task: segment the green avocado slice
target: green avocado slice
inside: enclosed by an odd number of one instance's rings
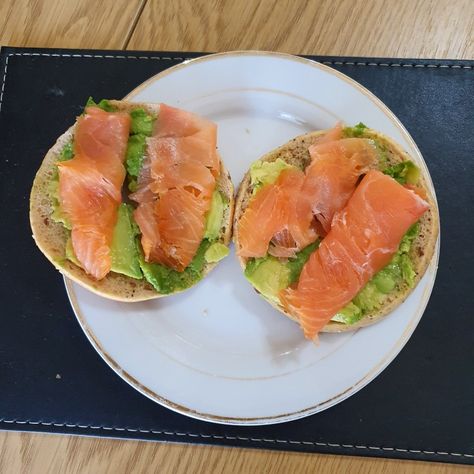
[[[210,209],[207,215],[206,220],[206,227],[204,237],[211,241],[217,239],[222,229],[224,213],[227,202],[221,193],[217,189],[213,192]]]
[[[291,270],[283,263],[273,256],[268,256],[263,258],[250,260],[245,269],[244,275],[260,293],[275,303],[279,304],[279,291],[287,287],[290,281]]]
[[[128,204],[123,203],[119,206],[118,213],[118,217],[114,232],[110,253],[112,262],[111,270],[136,279],[141,279],[143,276],[140,267],[138,251],[136,244],[137,229],[132,219],[132,207]]]

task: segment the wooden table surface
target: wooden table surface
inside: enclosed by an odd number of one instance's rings
[[[241,49],[261,49],[303,54],[474,59],[474,0],[261,0],[66,0],[0,0],[0,44],[17,46],[192,51],[219,51]],[[6,432],[0,432],[0,472],[159,472],[189,473],[193,472],[294,473],[310,472],[327,473],[337,472],[386,473],[404,472],[429,473],[467,472],[470,468],[445,464],[365,458],[184,445]]]

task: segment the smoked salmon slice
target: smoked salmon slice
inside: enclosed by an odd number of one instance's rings
[[[370,140],[358,138],[347,138],[313,145],[309,149],[312,160],[306,171],[306,177],[301,196],[310,202],[313,214],[324,230],[323,236],[330,230],[333,217],[336,212],[344,207],[355,189],[359,177],[377,164],[377,155],[375,147]]]
[[[142,234],[141,241],[146,261],[162,264],[181,272],[190,264],[198,249],[205,232],[206,216],[210,209],[212,196],[216,186],[216,179],[219,175],[220,165],[216,149],[217,139],[217,125],[192,113],[168,106],[160,103],[160,112],[154,128],[153,136],[147,139],[147,153],[138,180],[137,190],[129,197],[139,204],[133,214]]]
[[[159,219],[158,228],[162,241],[162,249],[169,260],[164,262],[156,255],[152,254],[152,258],[180,271],[184,270],[191,262],[203,238],[206,222],[206,213],[209,209],[209,200],[196,197],[193,193],[181,188],[175,188],[162,195],[156,204],[155,211]]]
[[[342,132],[340,126],[336,127],[309,148],[312,161],[304,172],[296,168],[283,170],[275,183],[266,185],[253,196],[238,223],[239,243],[238,255],[244,257],[264,257],[267,252],[278,257],[293,257],[295,253],[316,240],[318,236],[325,236],[330,228],[334,214],[343,208],[354,191],[359,177],[377,165],[377,155],[375,147],[369,140],[358,138],[337,139]]]
[[[278,187],[274,184],[267,184],[260,189],[251,199],[247,208],[238,222],[239,244],[238,255],[248,257],[261,257],[266,255],[269,243],[273,236],[278,232],[280,221],[278,202]]]
[[[181,188],[177,188],[165,193],[158,199],[140,204],[133,215],[142,233],[141,242],[145,257],[152,262],[158,262],[169,267],[182,271],[192,260],[203,237],[206,222],[205,217],[207,202],[202,199],[198,199],[191,193]]]
[[[342,122],[338,122],[333,128],[328,130],[323,134],[316,137],[314,144],[320,144],[329,142],[337,140],[344,138],[344,131]]]
[[[278,257],[293,257],[297,251],[305,247],[316,240],[318,236],[313,225],[313,219],[311,207],[308,201],[301,199],[301,195],[305,181],[305,174],[300,170],[296,168],[282,171],[276,183],[279,193],[279,204],[282,210],[277,233],[271,238],[269,249],[269,253]]]
[[[142,201],[134,212],[134,219],[140,230],[141,234],[141,243],[145,259],[150,260],[150,256],[158,251],[161,244],[161,240],[158,227],[158,220],[155,209],[156,200],[152,199],[150,200]],[[140,197],[148,197],[145,193]]]
[[[84,114],[78,118],[74,134],[74,157],[70,160],[58,163],[59,181],[59,201],[62,210],[72,227],[71,234],[73,250],[83,269],[90,275],[98,280],[104,278],[111,269],[110,247],[117,218],[118,207],[122,201],[121,192],[126,172],[123,164],[125,157],[130,127],[130,117],[128,113],[114,112],[106,112],[97,107],[87,107]]]
[[[304,172],[296,168],[290,168],[282,171],[275,183],[263,186],[252,198],[238,223],[239,229],[239,255],[247,257],[262,257],[268,252],[275,256],[282,257],[288,257],[293,256],[297,250],[316,240],[317,235],[311,226],[312,216],[310,206],[306,205],[306,201],[300,203],[299,196],[305,179]]]
[[[198,194],[202,194],[203,197],[210,198],[215,187],[215,178],[210,169],[201,160],[201,156],[193,153],[190,141],[191,137],[184,137],[182,138],[150,138],[148,141],[148,152],[151,158],[150,167],[150,174],[151,176],[150,189],[153,193],[158,195],[163,194],[172,189],[188,187],[193,189]]]
[[[397,250],[403,236],[412,224],[416,222],[429,207],[426,201],[414,192],[404,187],[388,176],[376,170],[371,170],[364,177],[348,201],[347,206],[334,217],[331,228],[317,250],[313,252],[303,269],[296,287],[290,287],[280,291],[280,300],[286,309],[297,316],[307,338],[313,339],[338,311],[351,301],[375,274],[388,264]]]
[[[179,138],[184,153],[192,155],[193,160],[198,161],[215,171],[219,171],[219,158],[216,150],[217,144],[217,125],[211,121],[187,111],[169,106],[165,104],[160,104],[159,119],[156,121],[153,136],[157,138],[171,137]],[[181,140],[184,138],[188,138],[188,140]]]

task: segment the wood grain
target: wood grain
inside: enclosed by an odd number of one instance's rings
[[[249,1],[221,0],[174,0],[148,0],[127,48],[133,49],[219,51],[242,49],[276,50],[289,53],[333,55],[456,58],[474,57],[474,0],[416,0],[343,0],[287,1],[275,0]]]
[[[474,1],[470,0],[339,0],[251,1],[245,0],[62,0],[0,0],[0,44],[20,46],[90,48],[117,48],[169,50],[219,51],[237,49],[261,49],[308,54],[456,58],[472,59],[474,55]],[[324,474],[338,472],[365,473],[399,473],[437,474],[472,472],[472,468],[447,464],[255,450],[128,441],[105,439],[4,432],[0,434],[0,473],[89,472],[119,473],[123,472],[224,473],[295,473],[316,472]]]
[[[129,39],[139,15],[144,5],[145,0],[65,0],[61,1],[21,0],[0,0],[0,44],[17,46],[110,49],[121,49],[125,47]]]
[[[4,433],[0,438],[0,472],[25,472],[25,466],[32,473],[56,472],[60,473],[73,472],[109,473],[113,474],[131,472],[135,473],[158,472],[178,474],[201,473],[239,473],[243,474],[266,473],[306,473],[331,474],[341,472],[361,473],[368,474],[374,473],[395,474],[401,472],[406,473],[453,474],[472,472],[472,468],[447,464],[367,458],[322,455],[215,447],[193,446],[105,439],[83,438],[63,436]]]

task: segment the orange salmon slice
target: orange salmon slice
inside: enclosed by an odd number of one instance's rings
[[[280,292],[280,300],[285,308],[298,316],[306,338],[314,339],[320,331],[341,308],[348,304],[375,274],[388,264],[397,250],[403,236],[407,231],[423,214],[429,207],[426,201],[414,192],[404,187],[388,176],[376,170],[371,170],[365,176],[352,195],[344,209],[336,214],[329,232],[317,250],[311,254],[301,273],[297,286],[285,289]]]
[[[139,204],[133,214],[142,234],[141,242],[146,262],[159,263],[182,272],[192,261],[203,238],[205,230],[206,216],[210,209],[212,198],[220,168],[219,158],[216,150],[217,138],[217,126],[212,122],[189,112],[171,107],[165,104],[160,104],[160,110],[152,137],[147,139],[147,155],[138,179],[138,190],[129,197]]]
[[[83,269],[97,280],[104,278],[111,269],[110,249],[119,206],[121,202],[121,190],[126,173],[123,163],[125,158],[130,126],[130,118],[128,113],[114,112],[106,112],[97,107],[87,107],[84,114],[78,118],[74,135],[74,157],[70,160],[58,163],[59,179],[59,201],[62,210],[72,225],[71,237],[74,252]]]

